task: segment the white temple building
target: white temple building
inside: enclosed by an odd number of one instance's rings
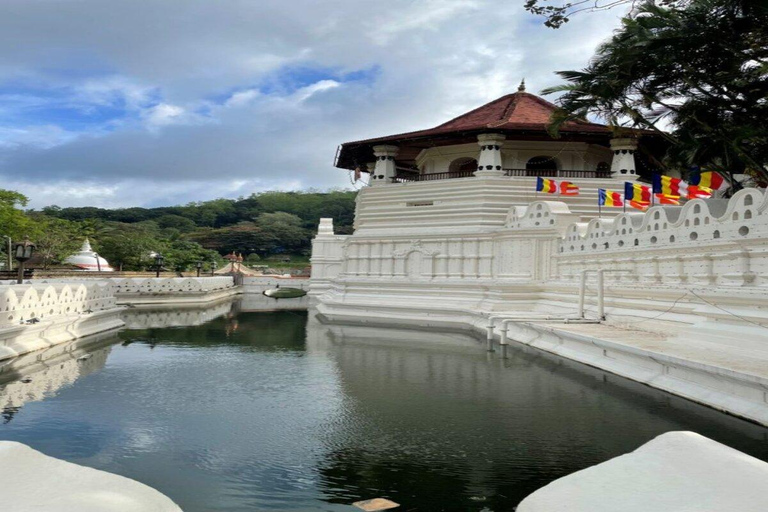
[[[75,266],[82,270],[93,271],[110,272],[114,271],[106,259],[103,258],[93,251],[88,238],[86,238],[79,252],[76,253],[68,257],[64,262]]]
[[[731,199],[692,200],[681,206],[653,206],[644,212],[605,207],[598,218],[597,188],[623,191],[625,181],[648,179],[665,147],[656,134],[630,130],[617,139],[608,127],[584,121],[564,125],[561,139],[553,139],[545,130],[555,106],[521,89],[432,129],[342,144],[336,158],[337,167],[371,173],[371,182],[358,194],[353,235],[334,235],[332,219],[322,219],[313,243],[311,293],[323,318],[332,321],[471,330],[486,333],[491,347],[522,343],[580,361],[764,424],[768,422],[768,194],[755,188],[738,191]],[[535,193],[537,176],[571,181],[581,189],[578,197]]]

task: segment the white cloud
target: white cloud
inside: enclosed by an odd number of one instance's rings
[[[284,1],[268,0],[219,3],[190,0],[179,17],[179,3],[172,0],[141,0],[135,4],[82,0],[75,4],[5,0],[0,25],[0,115],[36,110],[38,118],[15,120],[0,127],[0,171],[5,187],[16,186],[39,206],[49,201],[62,205],[96,203],[102,206],[181,203],[280,187],[291,188],[349,186],[345,172],[331,167],[336,146],[345,141],[429,127],[516,89],[523,76],[531,93],[559,82],[553,71],[585,66],[596,44],[617,25],[618,10],[584,15],[554,32],[524,12],[520,3],[485,0],[327,0],[296,0],[288,10]],[[22,88],[30,82],[74,91],[66,99],[87,117],[89,107],[108,121],[66,128],[53,110],[49,118],[39,114],[46,100]],[[53,187],[103,187],[88,197],[70,193],[56,195],[38,183]],[[360,80],[348,73],[376,69]],[[13,176],[24,176],[24,181],[8,182]],[[111,108],[120,116],[109,118]]]
[[[184,108],[174,105],[164,103],[160,103],[144,111],[143,116],[148,126],[152,128],[178,123],[184,120],[186,112]]]

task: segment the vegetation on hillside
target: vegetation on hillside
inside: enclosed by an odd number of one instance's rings
[[[321,217],[333,217],[338,233],[351,233],[354,216],[355,191],[267,192],[240,199],[220,199],[171,207],[106,209],[93,207],[64,208],[49,206],[37,211],[23,209],[27,204],[27,198],[16,192],[0,190],[0,233],[17,240],[27,235],[37,244],[37,253],[43,257],[44,266],[56,265],[77,250],[85,236],[91,237],[94,249],[115,267],[130,270],[146,269],[152,265],[151,252],[163,253],[166,269],[191,269],[197,261],[224,263],[220,256],[233,252],[241,253],[251,264],[283,254],[305,262],[311,248],[311,240]]]

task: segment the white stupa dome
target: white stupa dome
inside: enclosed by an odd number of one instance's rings
[[[114,270],[105,259],[93,251],[88,238],[86,238],[79,252],[76,253],[68,257],[64,262],[80,268],[81,270],[96,271],[105,271],[110,272]]]

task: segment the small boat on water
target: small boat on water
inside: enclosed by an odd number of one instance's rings
[[[275,288],[266,290],[262,293],[266,296],[277,299],[292,298],[297,298],[305,296],[307,293],[306,291],[301,289],[288,287],[281,288],[278,284]]]

